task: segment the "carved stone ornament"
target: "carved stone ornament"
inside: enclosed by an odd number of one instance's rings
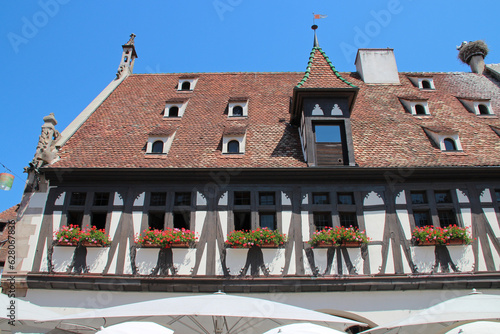
[[[343,114],[343,113],[339,106],[337,105],[339,104],[334,104],[334,107],[332,109],[331,114],[334,115],[342,116]]]
[[[53,113],[48,114],[50,115],[44,117],[43,120],[44,122],[34,158],[32,163],[36,169],[44,165],[53,163],[59,159],[58,153],[55,145],[61,134],[55,129],[55,125],[57,125],[57,122],[55,118]]]
[[[318,115],[323,116],[324,114],[324,113],[320,106],[318,105],[320,104],[316,104],[313,110],[312,111],[312,115]]]

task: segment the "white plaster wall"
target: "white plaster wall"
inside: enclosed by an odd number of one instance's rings
[[[64,203],[65,196],[66,192],[62,192],[56,200],[54,204],[57,205],[63,205]]]
[[[196,204],[201,206],[202,205],[207,205],[207,201],[206,200],[200,192],[197,192],[196,203]]]
[[[406,199],[405,192],[403,189],[396,197],[396,204],[404,204],[402,205],[406,204]]]
[[[487,268],[486,263],[484,258],[484,254],[482,250],[482,247],[481,242],[478,238],[478,259],[477,270],[480,271],[487,271]]]
[[[387,274],[391,274],[395,273],[395,269],[393,252],[392,247],[392,239],[390,239],[388,248],[387,261],[385,273]]]
[[[327,268],[327,256],[328,248],[314,248],[313,250],[315,263],[317,270],[318,268],[318,273],[321,275],[325,274],[325,272]],[[326,275],[335,274],[337,273],[337,262],[335,256],[334,257],[333,262],[331,267],[331,271],[328,273],[326,273]]]
[[[268,269],[270,275],[281,275],[283,269],[285,265],[285,248],[272,248],[268,249],[264,248],[262,251],[265,265]],[[263,274],[262,272],[261,270],[261,274]]]
[[[112,240],[116,238],[115,237],[116,232],[121,216],[122,212],[120,211],[114,211],[111,213],[111,217],[109,230],[109,234]],[[134,211],[132,218],[133,218],[134,228],[134,235],[137,233],[135,227],[135,221],[134,216],[135,212]],[[139,214],[141,214],[140,211]]]
[[[228,212],[226,211],[219,211],[219,215],[221,224],[224,241],[228,240],[227,239],[228,229]]]
[[[497,238],[500,237],[500,232],[499,223],[497,219],[496,213],[494,208],[483,208],[483,211],[486,217],[488,222]]]
[[[435,256],[434,252],[435,250],[435,246],[411,246],[410,248],[412,255],[413,261],[416,266],[419,273],[431,273],[435,262]]]
[[[408,273],[408,274],[412,273],[412,271],[408,261],[406,257],[404,252],[403,245],[400,245],[400,251],[402,255],[403,271],[404,273]]]
[[[61,211],[54,211],[52,215],[53,219],[53,234],[57,232],[61,227],[62,213]]]
[[[52,259],[52,263],[54,267],[54,272],[66,272],[73,259],[74,252],[77,247],[63,246],[54,246],[53,251]],[[48,267],[47,270],[48,272]]]
[[[408,212],[407,210],[396,210],[397,215],[401,223],[405,236],[407,240],[411,239],[412,235],[411,227]]]
[[[224,274],[223,268],[222,267],[222,263],[220,254],[220,250],[218,244],[219,243],[216,243],[215,264],[216,275],[218,275],[219,276]]]
[[[354,248],[347,248],[348,253],[351,261],[358,274],[364,274],[363,267],[363,262],[364,264],[361,254],[361,249],[358,247]],[[347,268],[347,265],[344,258],[344,263],[343,270],[347,276],[348,274],[349,276],[349,272]]]
[[[131,274],[133,273],[131,264],[130,251],[130,239],[127,238],[126,247],[126,252],[124,262],[124,266],[123,273],[126,274]]]
[[[42,215],[38,215],[31,218],[31,225],[35,225],[35,230],[34,234],[30,236],[28,242],[29,248],[27,258],[23,259],[21,267],[21,271],[30,271],[33,265],[34,259],[35,254],[38,242],[40,231],[42,219]],[[28,217],[24,218],[29,221]],[[20,227],[16,225],[16,229]]]
[[[196,248],[172,248],[173,256],[173,262],[174,266],[177,270],[177,275],[190,275],[195,264],[196,256]],[[219,264],[220,266],[220,260],[218,257]],[[219,254],[217,248],[217,254]]]
[[[284,233],[288,236],[290,232],[291,221],[292,217],[292,212],[290,211],[283,211],[281,212],[282,218],[282,233]]]
[[[457,196],[459,203],[469,203],[469,199],[468,198],[461,190],[458,189],[456,190]]]
[[[302,211],[301,214],[301,225],[302,237],[302,241],[305,242],[309,241],[310,237],[310,231],[308,211]]]
[[[144,204],[145,194],[144,192],[140,194],[135,200],[133,205],[136,206],[143,206]]]
[[[226,251],[226,265],[229,270],[231,275],[239,275],[241,269],[245,266],[247,255],[249,250],[245,248],[227,248]]]
[[[284,273],[290,275],[295,275],[296,273],[296,261],[295,248],[295,244],[292,245],[291,256],[289,261],[289,265],[287,273]]]
[[[119,243],[118,246],[117,246],[114,254],[109,268],[107,274],[114,274],[116,273],[117,263],[117,259],[120,249],[121,245]]]
[[[364,200],[364,206],[368,206],[383,205],[384,203],[381,197],[379,197],[379,195],[373,191],[372,190]]]
[[[149,275],[153,269],[156,265],[158,260],[159,248],[138,248],[136,254],[136,262],[137,270],[140,275]]]
[[[195,234],[198,236],[200,236],[204,225],[207,212],[205,211],[196,211],[195,214]],[[224,240],[228,239],[227,238],[226,234],[224,234]]]
[[[494,265],[495,270],[500,270],[500,256],[493,244],[491,238],[489,238],[489,244],[491,251],[492,249],[492,254]]]
[[[281,197],[282,205],[291,205],[291,199],[287,196],[286,196],[285,192],[281,192]]]
[[[87,247],[87,253],[86,262],[90,273],[102,273],[104,270],[107,263],[108,255],[110,247]]]
[[[302,200],[302,204],[305,205],[309,204],[308,203],[308,194],[305,194],[305,195]]]
[[[396,62],[393,50],[389,49],[379,49],[363,50],[359,49],[358,52],[355,63],[357,72],[360,74],[363,81],[368,84],[400,84]]]
[[[123,204],[123,200],[120,196],[119,193],[115,193],[114,196],[113,205],[118,206],[124,205]]]
[[[43,271],[48,271],[48,265],[47,254],[48,256],[47,247],[47,241],[45,241],[44,244],[42,256],[40,270]]]
[[[462,208],[460,209],[462,217],[464,223],[464,227],[466,227],[470,230],[472,226],[472,220],[471,209],[469,208]]]
[[[490,194],[490,189],[486,188],[482,193],[480,199],[481,202],[484,203],[492,203],[491,192]]]
[[[31,197],[29,204],[29,207],[32,208],[44,208],[47,199],[48,193],[34,193]]]
[[[469,272],[473,271],[474,267],[474,257],[473,252],[472,245],[451,245],[447,246],[450,256],[453,262],[461,272]]]
[[[219,200],[218,205],[227,205],[228,203],[228,198],[227,193],[228,195],[227,190],[221,197]]]
[[[302,253],[303,262],[304,270],[305,275],[311,275],[313,274],[312,269],[309,263],[305,250],[303,250]]]
[[[203,249],[202,257],[201,258],[197,273],[194,274],[198,275],[206,275],[207,261],[207,249],[208,245],[206,243],[205,246]]]
[[[372,274],[376,274],[380,272],[380,268],[382,264],[383,259],[382,258],[382,245],[368,245],[368,249],[370,262],[369,261],[371,275]]]
[[[365,211],[364,215],[366,234],[372,241],[383,241],[383,235],[385,227],[385,211]]]

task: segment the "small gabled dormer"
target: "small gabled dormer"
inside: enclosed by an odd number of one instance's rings
[[[193,91],[195,87],[198,80],[198,77],[194,76],[183,76],[181,77],[180,77],[178,82],[177,89],[179,91],[188,92]]]
[[[437,89],[435,87],[433,78],[429,76],[408,76],[408,78],[412,83],[413,85],[421,90],[433,90]]]
[[[352,139],[350,115],[359,88],[344,78],[335,68],[318,43],[316,33],[317,26],[313,26],[314,34],[314,42],[306,71],[303,78],[294,89],[291,114],[291,123],[298,126],[304,157],[309,166],[325,167],[342,166],[355,166],[354,155],[354,148]]]
[[[222,154],[244,154],[245,152],[246,126],[234,126],[232,127],[227,127],[224,129],[222,141]]]
[[[166,102],[166,103],[164,111],[164,118],[170,118],[174,119],[182,117],[185,111],[187,106],[188,100],[184,99],[171,99]]]
[[[414,116],[431,116],[427,99],[423,99],[418,97],[406,96],[405,97],[401,97],[399,98],[401,102],[407,111]]]
[[[494,115],[494,114],[491,107],[491,103],[490,99],[486,99],[466,97],[457,97],[459,100],[469,112],[473,113],[478,116],[489,116]]]
[[[459,133],[455,130],[444,127],[422,127],[424,131],[433,141],[436,146],[443,152],[461,152],[463,151],[459,136]]]
[[[248,115],[248,98],[246,97],[232,97],[229,99],[228,106],[228,117],[247,117]]]
[[[146,154],[157,155],[166,155],[170,148],[174,138],[176,129],[174,128],[169,128],[159,127],[151,131],[148,135],[148,139],[146,145]]]

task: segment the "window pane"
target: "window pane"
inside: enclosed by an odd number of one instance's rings
[[[235,191],[234,194],[234,205],[250,205],[250,192],[246,191]]]
[[[174,228],[182,229],[181,228],[189,229],[190,225],[190,214],[189,210],[184,212],[180,212],[174,213],[173,218],[173,222]]]
[[[176,192],[175,194],[175,198],[174,205],[177,206],[190,206],[191,204],[191,193],[189,192]]]
[[[414,211],[414,214],[415,224],[417,227],[432,226],[432,221],[431,223],[429,212],[427,211]]]
[[[69,211],[67,215],[67,224],[68,226],[71,225],[82,227],[83,216],[83,212],[79,211]]]
[[[153,143],[152,148],[152,153],[163,153],[163,145],[164,145],[163,141],[157,141]]]
[[[151,195],[150,202],[150,206],[164,206],[166,202],[166,192],[152,192]]]
[[[317,212],[313,213],[313,218],[316,229],[317,230],[321,230],[326,227],[332,227],[331,213],[329,212]]]
[[[351,205],[355,204],[354,202],[354,198],[353,193],[339,193],[338,196],[338,204],[344,204]]]
[[[240,106],[235,106],[233,109],[232,117],[233,116],[243,116],[243,108]]]
[[[447,139],[449,138],[445,139],[444,138],[445,150],[448,151],[452,151],[456,150],[455,142],[451,139]]]
[[[179,109],[177,106],[173,106],[169,108],[169,112],[168,116],[171,117],[178,117]]]
[[[427,202],[427,196],[425,191],[418,191],[413,192],[412,190],[411,195],[411,200],[412,204],[426,204]]]
[[[495,193],[497,202],[499,202],[500,204],[500,190],[495,190]]]
[[[259,204],[262,205],[275,205],[275,193],[273,192],[259,192]]]
[[[70,203],[70,205],[74,205],[81,206],[85,205],[86,196],[86,192],[73,192],[71,196]]]
[[[260,213],[260,227],[262,228],[266,228],[266,227],[271,230],[275,230],[276,228],[276,220],[275,213]]]
[[[163,212],[149,212],[148,217],[148,224],[151,229],[154,229],[163,230],[164,228],[165,213]]]
[[[453,210],[438,210],[438,214],[440,225],[441,227],[445,227],[456,224],[455,214],[454,214]]]
[[[234,212],[234,226],[235,230],[251,230],[251,213],[249,212]]]
[[[231,140],[227,145],[228,154],[229,153],[239,153],[239,142],[235,140]]]
[[[327,193],[314,193],[312,194],[313,200],[313,204],[329,204],[329,194]]]
[[[338,125],[315,125],[315,128],[316,142],[321,143],[319,142],[336,143],[340,143],[342,142],[341,137],[341,133],[340,126]]]
[[[95,226],[98,229],[102,229],[104,230],[106,226],[106,218],[107,214],[104,212],[98,212],[100,213],[93,212],[91,215],[91,226]]]
[[[109,203],[110,192],[99,192],[94,194],[94,200],[93,205],[96,206],[107,206]]]
[[[436,203],[452,203],[452,201],[451,196],[449,191],[436,191],[435,193],[435,197]]]
[[[340,225],[347,228],[352,227],[358,228],[356,213],[352,212],[339,212],[339,215]]]

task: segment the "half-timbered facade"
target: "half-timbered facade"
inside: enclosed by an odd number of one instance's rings
[[[492,69],[482,73],[399,73],[392,49],[359,49],[354,72],[338,72],[316,41],[305,72],[259,73],[132,74],[132,67],[137,56],[133,39],[123,46],[123,56],[116,79],[62,132],[58,133],[54,115],[46,117],[35,159],[28,169],[29,181],[20,209],[22,218],[18,224],[17,283],[29,300],[52,306],[75,306],[63,296],[88,296],[110,291],[115,298],[101,306],[176,294],[205,293],[220,291],[271,298],[314,309],[321,309],[372,324],[382,323],[398,311],[424,308],[439,294],[463,294],[472,287],[500,294],[500,87]],[[184,228],[195,232],[199,239],[186,248],[148,248],[136,246],[137,236],[147,229]],[[272,248],[233,248],[226,246],[227,234],[234,230],[254,230],[261,227],[279,230],[288,237],[284,245]],[[110,247],[60,246],[54,239],[54,232],[69,224],[104,229],[112,240]],[[447,227],[452,224],[467,228],[473,240],[470,244],[418,245],[412,238],[412,231],[419,226]],[[314,247],[308,242],[317,229],[337,226],[354,226],[365,232],[370,242],[356,246]]]

